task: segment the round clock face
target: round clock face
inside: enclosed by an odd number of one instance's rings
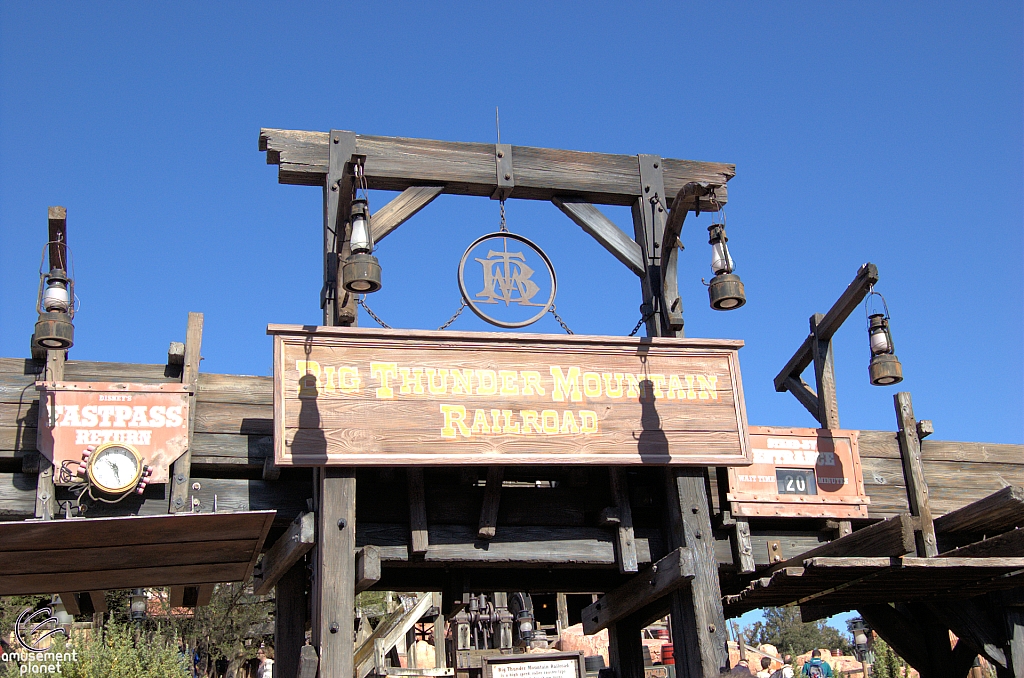
[[[93,454],[90,460],[88,470],[89,476],[93,483],[101,490],[112,493],[121,493],[131,489],[138,483],[142,470],[141,458],[135,450],[128,445],[107,443],[99,447]]]

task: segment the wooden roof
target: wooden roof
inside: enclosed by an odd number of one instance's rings
[[[0,523],[0,595],[40,594],[71,590],[79,591],[243,581],[248,578],[275,515],[274,510],[218,514],[182,514]]]

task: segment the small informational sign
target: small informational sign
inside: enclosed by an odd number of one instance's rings
[[[167,483],[168,468],[188,447],[189,391],[182,384],[143,384],[100,382],[36,382],[40,394],[37,445],[41,454],[55,465],[54,481],[58,484],[69,484],[75,476],[84,450],[107,443],[115,443],[132,446],[139,452],[144,464],[152,467],[151,483]]]
[[[483,678],[583,678],[585,674],[583,652],[563,652],[554,653],[523,654],[483,657]]]
[[[859,431],[768,427],[749,427],[753,464],[745,468],[730,468],[728,498],[735,516],[793,516],[847,519],[868,517],[867,508],[869,500],[865,493],[857,443]]]
[[[730,340],[640,338],[493,333],[469,333],[271,325],[267,331],[275,337],[275,463],[279,466],[461,464],[563,464],[567,463],[729,465],[748,464],[745,413],[737,354],[742,342]]]

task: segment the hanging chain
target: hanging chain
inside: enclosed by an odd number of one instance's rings
[[[500,232],[508,232],[506,223],[505,206],[505,200],[501,198],[500,203]]]
[[[628,336],[632,337],[635,336],[640,329],[657,311],[652,307],[651,311],[645,315],[644,314],[633,329]],[[644,305],[641,305],[640,310],[643,315],[644,306]]]
[[[453,315],[449,320],[436,329],[439,331],[447,329],[459,316],[462,312],[467,306],[467,302],[463,299],[459,308]]]
[[[554,317],[564,331],[569,335],[573,335],[574,333],[567,325],[557,312],[554,304],[552,304],[549,311]]]
[[[361,297],[357,297],[357,303],[364,308],[373,320],[379,324],[382,328],[389,329],[393,329],[393,328],[380,319],[365,302],[363,297],[359,296]]]

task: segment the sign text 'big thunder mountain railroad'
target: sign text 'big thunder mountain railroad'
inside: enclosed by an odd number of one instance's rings
[[[744,342],[733,340],[604,337],[498,333],[475,333],[270,325],[267,332],[274,337],[275,464],[282,466],[420,464],[654,464],[749,465],[746,418],[737,353]]]

